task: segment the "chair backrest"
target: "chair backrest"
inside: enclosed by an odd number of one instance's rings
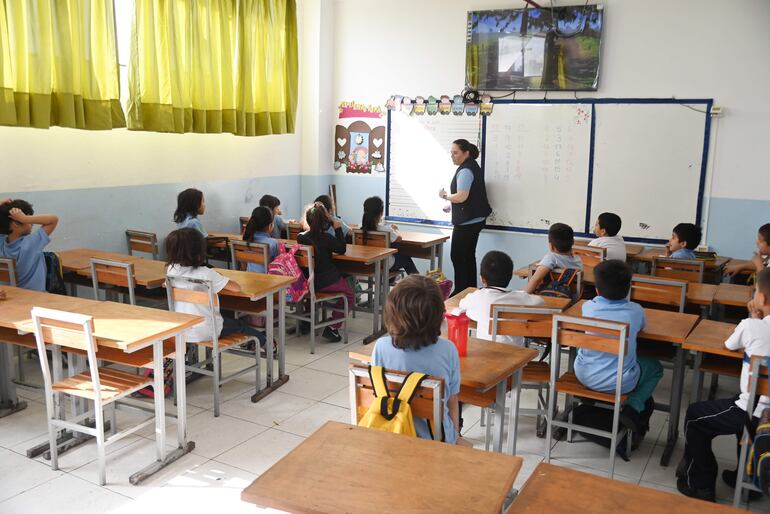
[[[243,217],[239,217],[239,222],[240,232],[242,235],[249,221],[250,217],[246,216],[246,217],[241,216]]]
[[[692,282],[702,283],[704,274],[705,263],[701,260],[674,259],[664,257],[657,256],[653,257],[652,270],[651,274],[657,277],[681,280]]]
[[[211,322],[212,333],[211,338],[212,344],[217,345],[219,334],[213,321],[215,317],[215,309],[218,309],[219,303],[219,299],[217,294],[213,292],[211,282],[206,280],[177,276],[172,276],[166,275],[166,286],[169,311],[173,312],[177,311],[177,303],[182,302],[201,306],[209,311],[206,314]]]
[[[498,336],[514,336],[538,338],[550,338],[552,333],[552,321],[553,315],[561,313],[560,309],[542,307],[507,305],[496,305],[492,304],[490,313],[492,341],[496,341]]]
[[[126,230],[126,238],[129,255],[133,255],[133,251],[143,252],[152,254],[152,259],[157,260],[159,256],[159,248],[156,234],[154,233],[134,230]]]
[[[426,378],[416,390],[413,398],[410,404],[413,416],[426,419],[430,422],[433,433],[434,439],[440,441],[442,437],[443,425],[443,379],[431,376]],[[360,420],[376,397],[369,373],[368,367],[351,365],[349,372],[349,386],[351,413],[351,423],[357,425]],[[408,374],[398,371],[386,370],[385,375],[388,385],[388,389],[392,392],[397,391]]]
[[[126,288],[128,291],[130,304],[135,306],[135,282],[134,267],[133,263],[126,263],[103,259],[91,258],[91,271],[93,292],[95,300],[99,300],[99,285],[104,284]]]
[[[361,229],[352,229],[352,244],[357,245],[368,246],[382,248],[390,248],[390,233],[383,231],[367,231],[366,236],[364,236],[364,231]]]
[[[15,270],[15,261],[10,258],[0,258],[0,283],[15,287],[17,283],[16,275]]]
[[[630,300],[632,301],[678,308],[678,312],[684,312],[686,301],[687,288],[688,282],[681,280],[670,280],[657,278],[634,276],[631,281]]]
[[[298,234],[302,232],[301,225],[298,223],[288,223],[288,239],[296,242]]]
[[[266,243],[249,242],[238,240],[229,240],[230,251],[231,255],[231,264],[234,269],[245,269],[248,263],[258,264],[263,266],[266,274],[269,257],[269,249]],[[244,266],[239,267],[240,263]]]
[[[756,398],[756,394],[770,396],[770,381],[768,375],[767,357],[756,355],[750,358],[749,379],[749,396],[748,405],[755,405]]]
[[[577,256],[582,260],[584,267],[594,267],[598,264],[606,259],[606,248],[593,247],[585,245],[579,245],[575,244],[572,248],[573,255]]]

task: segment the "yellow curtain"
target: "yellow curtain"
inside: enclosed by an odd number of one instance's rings
[[[113,4],[111,0],[0,0],[0,124],[44,128],[55,126],[89,129],[108,129],[125,126],[125,119],[119,100],[119,79]]]
[[[297,36],[295,0],[136,0],[129,79],[128,129],[164,132],[230,133],[247,136],[294,132],[297,97]]]

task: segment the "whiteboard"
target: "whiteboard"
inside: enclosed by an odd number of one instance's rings
[[[546,229],[554,222],[567,223],[578,232],[583,232],[585,224],[588,187],[592,105],[573,104],[497,104],[486,122],[484,157],[483,161],[488,195],[493,212],[487,221],[488,225],[529,229]]]
[[[592,187],[591,220],[595,220],[598,214],[607,211],[617,213],[622,219],[622,234],[625,238],[669,239],[673,226],[681,222],[699,223],[702,171],[705,167],[704,158],[704,129],[707,117],[703,105],[669,104],[598,104],[596,108],[596,133]]]
[[[452,140],[465,139],[480,147],[481,131],[481,121],[479,116],[457,115],[412,115],[399,111],[389,111],[387,210],[388,218],[405,221],[426,221],[442,224],[449,224],[452,215],[443,209],[449,204],[437,195],[442,186],[447,190],[457,168],[451,161],[450,152]]]

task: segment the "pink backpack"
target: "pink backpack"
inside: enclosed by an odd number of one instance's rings
[[[287,302],[296,303],[303,299],[309,293],[309,283],[296,260],[295,255],[301,249],[301,245],[296,244],[287,252],[284,244],[278,243],[279,254],[268,266],[268,273],[276,275],[295,277],[296,279],[289,287],[287,291]]]

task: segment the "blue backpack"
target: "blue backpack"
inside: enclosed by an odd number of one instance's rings
[[[749,421],[750,416],[747,412],[747,426],[752,437],[752,443],[746,465],[746,472],[752,483],[766,495],[770,496],[770,408],[766,408],[762,411],[757,428],[754,432]],[[770,368],[770,357],[766,357],[766,363]]]
[[[578,270],[573,268],[568,268],[558,272],[552,270],[535,292],[537,295],[571,299],[576,300],[580,292],[573,290],[573,285],[577,277]]]

